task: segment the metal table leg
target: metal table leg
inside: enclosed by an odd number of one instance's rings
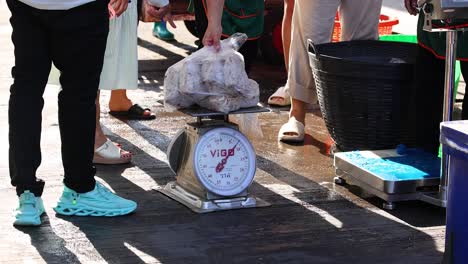
[[[446,35],[446,50],[445,73],[444,96],[443,121],[451,121],[452,117],[455,76],[456,51],[457,45],[457,30],[449,30]],[[435,194],[424,194],[421,196],[421,200],[433,204],[444,207],[446,207],[448,189],[448,183],[449,179],[448,175],[449,163],[449,155],[444,152],[442,153],[441,180],[439,187],[439,192]]]

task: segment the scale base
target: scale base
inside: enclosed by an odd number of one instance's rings
[[[209,200],[206,199],[193,194],[181,187],[176,181],[171,181],[162,189],[157,190],[167,196],[175,200],[184,205],[196,213],[206,213],[220,211],[237,209],[250,208],[266,207],[272,205],[257,197],[250,195],[245,196],[228,198]]]
[[[334,183],[340,185],[344,185],[349,183],[357,186],[369,193],[378,197],[384,201],[382,204],[382,208],[388,210],[394,210],[396,207],[396,202],[418,200],[434,205],[445,208],[447,204],[447,199],[442,199],[440,193],[436,191],[431,192],[417,191],[409,193],[404,193],[402,194],[398,193],[390,194],[376,188],[362,181],[357,177],[347,174],[343,174],[334,178]]]
[[[440,192],[432,192],[430,193],[421,193],[419,200],[423,201],[424,202],[432,204],[437,206],[446,208],[447,204],[447,200],[444,198],[442,196]]]

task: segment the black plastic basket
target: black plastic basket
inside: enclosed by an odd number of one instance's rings
[[[327,127],[328,131],[340,150],[346,151],[355,150],[371,150],[393,148],[400,143],[409,139],[406,118],[408,114],[410,93],[417,50],[417,44],[394,42],[372,41],[368,40],[332,43],[313,45],[309,40],[309,57],[316,85],[321,111]]]

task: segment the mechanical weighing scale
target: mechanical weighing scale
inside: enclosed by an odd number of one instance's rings
[[[366,191],[384,200],[383,208],[391,210],[395,208],[394,202],[409,200],[421,200],[442,207],[446,207],[448,179],[449,157],[446,153],[442,153],[442,161],[431,155],[415,149],[394,149],[392,150],[368,151],[360,151],[337,153],[334,157],[334,164],[336,171],[335,183],[342,184],[349,180]],[[453,19],[468,19],[468,0],[419,0],[418,5],[425,13],[424,30],[431,32],[446,32],[446,53],[443,121],[450,121],[452,116],[455,73],[457,31],[464,31],[466,28],[446,29],[432,27],[432,20],[439,20],[449,21]],[[427,191],[438,187],[438,191]]]
[[[229,114],[240,114],[268,112],[267,108],[258,107],[246,108],[226,114],[201,108],[180,109],[181,112],[197,118],[197,122],[187,123],[175,136],[168,147],[167,154],[170,167],[176,175],[176,181],[169,182],[160,192],[186,206],[193,211],[199,213],[205,213],[224,210],[269,206],[270,204],[250,194],[248,189],[253,181],[256,169],[256,155],[251,143],[240,131],[236,124],[229,122]]]

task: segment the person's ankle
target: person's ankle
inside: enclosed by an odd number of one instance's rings
[[[302,118],[294,116],[290,116],[290,119],[293,117],[299,122],[303,124],[304,126],[305,124],[305,118]]]
[[[127,99],[122,99],[120,100],[110,100],[109,103],[109,110],[112,111],[127,111],[133,104],[131,100]]]
[[[291,110],[289,117],[291,118],[294,117],[295,119],[303,124],[305,124],[305,111]]]
[[[104,136],[98,136],[100,137],[95,137],[95,141],[94,148],[95,150],[100,147],[106,142],[107,142],[107,138]]]
[[[289,114],[290,118],[293,117],[295,117],[297,121],[301,122],[301,123],[305,124],[306,108],[306,103],[299,100],[292,98],[291,105],[290,113]]]

